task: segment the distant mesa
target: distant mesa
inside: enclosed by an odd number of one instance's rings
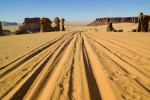
[[[116,23],[126,23],[124,22],[133,23],[138,23],[138,17],[106,17],[102,18],[96,18],[96,20],[87,25],[90,26],[94,26],[105,25],[111,22]]]
[[[104,25],[108,25],[106,31],[111,32],[123,32],[123,31],[122,29],[118,30],[115,30],[112,25],[112,23],[138,23],[138,27],[136,29],[132,29],[131,32],[150,32],[150,15],[145,15],[141,12],[138,17],[110,17],[100,18],[96,18],[96,20],[95,20],[86,26],[95,26]]]
[[[16,22],[9,22],[3,21],[2,24],[3,26],[7,26],[18,25]]]

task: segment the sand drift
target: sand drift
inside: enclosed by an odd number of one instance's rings
[[[62,34],[46,43],[23,56],[8,64],[6,66],[0,67],[0,99],[9,100],[7,99],[18,100],[22,99],[27,100],[70,100],[102,100],[121,100],[123,99],[140,100],[142,99],[147,100],[150,98],[150,53],[150,48],[149,39],[142,40],[138,34],[138,38],[133,38],[135,33],[134,33],[129,36],[124,33],[114,33],[100,34],[99,32],[90,30],[92,31],[81,31],[69,32],[65,34]]]

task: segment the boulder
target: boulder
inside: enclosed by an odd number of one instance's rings
[[[122,31],[124,30],[121,29],[117,30],[117,32],[124,32]]]
[[[136,29],[132,29],[131,32],[136,32]]]

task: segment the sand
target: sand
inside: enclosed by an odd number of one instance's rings
[[[75,100],[122,100],[126,99],[131,100],[149,100],[150,96],[150,39],[150,33],[140,33],[126,32],[137,27],[137,24],[129,23],[123,23],[119,24],[114,24],[114,29],[123,29],[125,32],[105,32],[107,25],[101,26],[68,25],[65,32],[54,32],[31,34],[20,35],[16,35],[0,37],[0,99],[5,100],[11,99],[16,100],[20,99],[29,100],[70,100],[68,99]]]

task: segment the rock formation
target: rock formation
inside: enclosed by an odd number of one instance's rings
[[[2,23],[0,21],[0,36],[3,36],[4,35],[2,27]]]
[[[148,30],[150,33],[150,21],[149,19],[148,26],[149,27]]]
[[[54,31],[60,31],[60,20],[57,16],[54,20],[55,24]]]
[[[111,22],[109,24],[108,22],[107,31],[109,32],[114,31],[114,29]]]
[[[137,32],[148,32],[150,28],[150,24],[149,26],[150,20],[150,15],[143,15],[143,13],[140,13],[138,17],[138,25]]]
[[[117,30],[117,32],[124,32],[122,31],[124,30],[121,29]]]
[[[22,26],[20,26],[18,31],[14,32],[17,34],[21,34],[30,33],[40,32],[40,20],[42,19],[38,18],[25,18]]]
[[[63,18],[61,19],[62,27],[62,31],[65,31],[64,24],[65,19]]]
[[[126,22],[133,23],[138,23],[138,17],[108,17],[104,18],[95,18],[97,19],[93,22],[87,25],[92,26],[105,25],[109,23],[109,22],[118,23],[122,23]]]
[[[143,15],[142,25],[143,24],[142,32],[148,32],[149,31],[149,27],[150,15]]]
[[[122,29],[116,30],[113,28],[112,23],[111,21],[109,24],[108,22],[107,31],[108,32],[123,32],[123,30]]]
[[[140,32],[142,27],[141,24],[142,26],[142,20],[143,16],[142,18],[143,14],[142,12],[141,12],[138,17],[138,25],[137,32]]]
[[[40,21],[41,27],[41,32],[49,32],[53,31],[52,25],[51,27],[52,21],[48,18],[42,18],[41,23]]]
[[[39,18],[25,18],[24,21],[23,25],[18,28],[20,29],[16,31],[15,34],[21,34],[30,33],[41,32],[39,31],[44,32],[49,32],[56,31],[60,31],[60,20],[57,16],[54,20],[55,24],[55,27],[53,27],[51,26],[52,22],[49,18],[42,18],[42,20]],[[64,24],[65,19],[63,17],[61,21],[62,23],[62,31],[65,31]]]
[[[39,18],[25,18],[24,26],[27,31],[32,32],[39,32],[40,30],[40,23],[41,19]]]
[[[136,29],[132,29],[131,32],[136,32],[138,30]],[[130,31],[129,30],[129,32],[130,32]]]

